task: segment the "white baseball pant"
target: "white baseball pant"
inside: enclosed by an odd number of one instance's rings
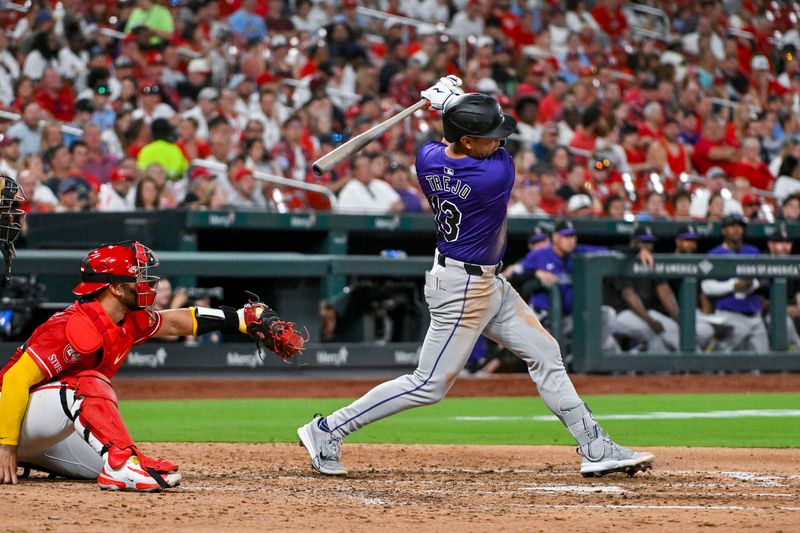
[[[744,314],[718,309],[716,312],[724,317],[726,324],[730,326],[728,334],[718,339],[717,350],[721,352],[728,353],[735,351],[752,351],[758,353],[767,353],[769,349],[769,341],[765,324],[760,315],[749,316]]]
[[[446,259],[446,266],[440,266],[436,260],[431,270],[426,273],[425,296],[431,315],[431,322],[421,349],[418,367],[414,372],[379,385],[351,404],[331,414],[326,420],[332,434],[343,437],[370,423],[410,408],[435,403],[444,398],[464,367],[474,345],[481,334],[502,345],[527,363],[530,376],[547,406],[563,421],[563,413],[559,406],[576,406],[582,403],[566,372],[557,342],[542,326],[528,305],[502,276],[495,275],[495,266],[483,266],[481,276],[467,274],[462,263]]]
[[[612,333],[623,335],[641,343],[646,344],[648,352],[663,353],[677,351],[679,347],[679,331],[678,324],[670,317],[654,310],[648,310],[648,315],[660,323],[664,329],[663,333],[658,334],[650,328],[648,324],[631,310],[626,309],[618,313],[612,326]]]
[[[30,393],[28,405],[23,419],[17,453],[17,463],[28,463],[45,471],[71,478],[86,479],[96,479],[102,468],[102,460],[100,455],[77,433],[73,422],[67,415],[62,404],[61,382],[53,382],[39,388]],[[72,412],[75,401],[73,390],[65,388],[64,397],[68,409]]]

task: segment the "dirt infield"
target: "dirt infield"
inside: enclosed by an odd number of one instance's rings
[[[221,531],[408,531],[414,529],[422,531],[694,531],[711,527],[726,531],[795,531],[800,520],[800,465],[797,450],[771,450],[656,448],[657,462],[655,470],[629,478],[621,473],[587,480],[576,473],[578,459],[571,447],[346,445],[343,458],[352,471],[347,478],[328,478],[312,474],[304,449],[291,445],[151,444],[146,449],[178,461],[186,475],[183,487],[159,494],[103,493],[91,482],[68,482],[33,479],[24,480],[17,486],[0,486],[0,530],[23,531]]]
[[[104,493],[92,482],[49,480],[36,474],[14,486],[0,486],[0,531],[136,532],[143,531],[404,531],[632,531],[694,531],[709,528],[724,530],[796,531],[800,520],[800,456],[799,450],[678,448],[653,448],[657,461],[654,470],[631,477],[621,474],[586,480],[577,473],[579,458],[571,446],[459,446],[346,444],[342,458],[351,470],[346,478],[330,478],[313,474],[304,448],[286,444],[143,444],[144,451],[177,461],[185,477],[182,487],[159,494]],[[116,384],[121,399],[145,398],[357,396],[381,380],[270,380],[126,379]],[[729,376],[573,377],[580,393],[799,391],[800,374],[748,375]],[[455,396],[535,394],[530,381],[525,375],[459,380],[451,393]]]

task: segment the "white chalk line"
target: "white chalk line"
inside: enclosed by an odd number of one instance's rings
[[[782,506],[771,508],[767,508],[747,506],[688,505],[650,505],[636,504],[628,505],[602,504],[587,504],[583,505],[579,504],[566,505],[552,504],[531,504],[524,507],[546,508],[555,509],[584,509],[588,508],[599,509],[623,509],[672,510],[710,510],[733,511],[765,511],[772,512],[775,510],[798,511],[800,507],[792,507]]]
[[[759,418],[788,417],[800,417],[800,410],[794,409],[775,409],[771,410],[725,410],[690,412],[675,412],[661,411],[632,414],[607,414],[594,416],[600,420],[653,420],[698,419],[721,419],[755,417]],[[453,420],[464,422],[502,422],[515,421],[538,422],[551,422],[559,420],[553,415],[543,415],[541,416],[460,416],[452,417]]]
[[[768,487],[773,486],[783,486],[783,483],[779,482],[780,477],[752,472],[731,471],[729,472],[722,472],[722,474],[739,480],[751,482],[755,485]]]
[[[554,486],[534,486],[520,487],[520,490],[524,490],[541,492],[568,493],[606,493],[619,494],[627,492],[618,486],[588,485],[556,485]]]

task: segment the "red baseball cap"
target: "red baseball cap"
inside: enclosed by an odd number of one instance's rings
[[[250,175],[248,176],[253,176],[253,171],[250,169],[246,167],[242,167],[235,173],[234,177],[234,181],[238,181],[240,180],[245,176]]]
[[[753,204],[761,206],[761,202],[759,196],[754,194],[750,193],[743,195],[741,202],[742,206],[745,206]]]
[[[200,178],[208,178],[212,179],[216,176],[208,168],[197,166],[191,169],[190,176],[192,180]]]
[[[147,65],[163,65],[164,61],[163,57],[161,53],[157,51],[153,51],[146,54]]]
[[[112,172],[109,179],[113,182],[116,181],[133,179],[135,177],[133,171],[127,168],[123,167],[116,167]]]

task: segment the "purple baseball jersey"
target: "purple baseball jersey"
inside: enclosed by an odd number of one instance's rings
[[[437,249],[446,257],[465,262],[482,265],[491,265],[499,263],[503,256],[506,248],[507,207],[515,177],[515,170],[511,156],[502,147],[489,157],[482,159],[468,157],[453,159],[445,155],[445,144],[438,142],[427,142],[419,149],[416,161],[416,170],[420,185],[431,207],[437,227]]]
[[[732,294],[724,296],[716,300],[715,306],[717,309],[726,310],[732,312],[754,315],[760,312],[762,308],[762,298],[756,293],[752,293],[743,298],[738,298]],[[754,245],[743,244],[740,251],[738,253],[730,250],[721,244],[708,252],[709,255],[759,255],[760,251]]]

